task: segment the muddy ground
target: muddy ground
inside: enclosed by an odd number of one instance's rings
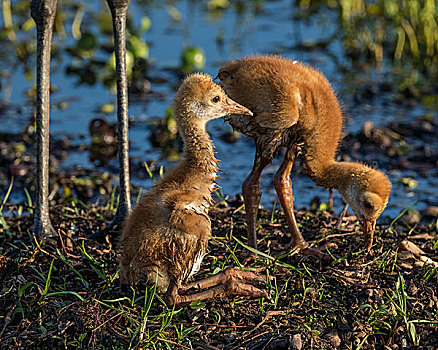
[[[117,268],[117,246],[109,240],[102,242],[86,237],[104,229],[113,211],[110,207],[90,206],[74,201],[69,204],[52,207],[51,217],[59,236],[56,242],[40,246],[31,234],[32,216],[19,214],[20,206],[9,206],[1,229],[0,280],[0,346],[5,349],[58,348],[123,349],[130,347],[149,349],[374,349],[436,349],[438,342],[438,237],[436,223],[408,226],[401,221],[379,223],[371,255],[363,256],[363,242],[355,217],[346,217],[340,230],[335,230],[336,216],[327,211],[298,211],[297,217],[305,238],[319,246],[329,242],[336,243],[337,249],[330,251],[330,261],[321,261],[313,257],[296,255],[275,260],[289,239],[282,211],[261,211],[258,233],[260,251],[266,254],[247,266],[273,278],[266,286],[270,294],[270,299],[248,300],[241,298],[228,298],[196,303],[180,309],[168,309],[153,289],[141,287],[133,289],[120,285]],[[239,266],[244,259],[240,242],[245,242],[244,208],[240,200],[219,201],[212,212],[213,232],[209,252],[196,279],[205,277],[231,266]]]

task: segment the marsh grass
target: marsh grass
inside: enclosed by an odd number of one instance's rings
[[[168,308],[153,286],[121,286],[118,279],[117,248],[109,241],[101,243],[85,238],[88,234],[104,228],[106,220],[114,211],[114,205],[98,206],[75,201],[53,208],[52,219],[60,235],[58,246],[42,246],[31,236],[32,218],[27,214],[5,216],[10,236],[2,226],[0,233],[1,245],[0,342],[4,348],[36,348],[153,349],[194,348],[259,349],[271,344],[278,346],[289,344],[293,336],[299,335],[304,347],[334,348],[338,338],[345,349],[366,349],[404,342],[409,345],[429,346],[438,342],[436,321],[438,304],[434,290],[438,280],[436,268],[425,265],[406,268],[407,261],[398,256],[396,242],[399,238],[387,230],[379,229],[371,258],[363,258],[361,235],[334,238],[340,249],[332,251],[333,262],[323,263],[313,258],[296,255],[291,257],[280,249],[288,240],[284,216],[281,211],[261,211],[258,231],[259,247],[257,251],[246,245],[245,214],[241,203],[228,200],[213,210],[213,238],[197,278],[207,277],[231,266],[257,271],[267,277],[266,288],[271,296],[257,300],[230,298],[198,302],[179,309]],[[317,241],[332,232],[335,221],[329,213],[299,211],[296,216],[303,224],[303,233],[308,239]],[[244,248],[259,256],[247,267],[242,265]],[[405,235],[406,231],[398,221],[392,224],[399,237]],[[422,242],[423,250],[432,251],[436,240]],[[418,233],[431,232],[429,224],[416,229]],[[356,230],[356,223],[348,223],[343,230]]]
[[[344,44],[348,49],[357,51],[359,53],[370,53],[376,62],[380,64],[386,56],[398,64],[409,62],[415,68],[422,67],[436,72],[438,56],[438,15],[435,0],[379,0],[375,1],[355,0],[334,1],[322,1],[329,6],[338,10],[341,24],[344,34]],[[298,1],[300,8],[307,8],[319,5],[306,0]]]
[[[316,42],[314,48],[310,42],[310,48],[319,49],[318,45],[325,47],[336,39],[342,41],[343,55],[349,63],[340,70],[347,75],[356,69],[369,72],[371,67],[375,68],[373,72],[382,81],[380,87],[385,91],[391,91],[393,99],[402,104],[408,98],[412,101],[420,101],[436,111],[438,104],[436,96],[435,82],[438,78],[438,10],[436,0],[378,0],[374,1],[356,0],[343,0],[339,1],[329,0],[320,1],[298,0],[294,3],[301,11],[299,17],[305,19],[320,11],[325,11],[329,9],[336,12],[335,29],[330,31],[334,33],[326,42]],[[351,88],[355,89],[357,84],[352,84]]]

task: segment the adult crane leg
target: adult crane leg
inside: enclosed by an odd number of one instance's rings
[[[262,193],[262,191],[259,181],[262,170],[273,160],[261,156],[257,147],[255,156],[254,165],[250,173],[242,185],[242,192],[245,204],[248,239],[247,243],[250,247],[257,248],[257,237],[256,233],[258,209]]]
[[[50,105],[50,68],[51,46],[53,27],[57,5],[57,0],[32,0],[30,5],[31,11],[31,15],[36,24],[37,34],[37,53],[36,76],[36,86],[37,90],[36,101],[36,133],[37,137],[36,158],[37,162],[35,211],[35,215],[33,231],[36,236],[46,240],[56,237],[56,233],[52,226],[49,215],[49,202],[48,198],[49,186],[49,127]]]
[[[120,194],[119,204],[114,218],[107,231],[112,236],[119,232],[126,216],[131,210],[130,186],[129,173],[129,156],[128,152],[129,148],[128,121],[128,93],[126,69],[126,19],[129,0],[106,0],[111,12],[113,23],[114,41],[116,64],[117,86],[117,109],[118,131],[119,180],[120,184],[119,194]]]
[[[292,235],[290,243],[291,254],[301,253],[305,255],[314,255],[323,259],[330,259],[329,256],[318,249],[309,248],[309,244],[303,237],[298,227],[294,213],[292,183],[290,176],[291,172],[297,153],[297,149],[293,148],[287,151],[277,172],[274,177],[274,185],[280,202],[282,207]]]

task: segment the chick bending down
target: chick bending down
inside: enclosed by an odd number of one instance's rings
[[[304,171],[316,184],[331,189],[337,189],[347,204],[351,206],[361,224],[365,240],[365,249],[368,253],[372,246],[376,221],[387,205],[391,189],[391,184],[385,173],[360,163],[335,161],[335,156],[340,139],[343,121],[340,105],[334,92],[326,78],[318,71],[297,61],[293,61],[277,56],[257,56],[231,62],[220,69],[218,75],[221,85],[229,96],[239,103],[251,109],[254,117],[236,116],[229,118],[230,124],[239,131],[254,139],[256,147],[254,166],[244,183],[242,190],[245,201],[248,235],[248,244],[253,247],[257,247],[256,227],[258,207],[262,193],[259,181],[263,169],[270,164],[277,150],[282,146],[286,151],[283,160],[274,177],[274,184],[291,232],[291,253],[312,254],[322,258],[331,258],[318,249],[311,249],[299,230],[294,214],[292,184],[290,174],[296,157],[302,157]]]
[[[229,269],[213,276],[193,283],[184,285],[199,269],[208,246],[208,240],[211,235],[211,225],[208,212],[212,202],[211,193],[214,189],[218,168],[211,141],[206,130],[206,124],[209,120],[233,114],[252,115],[251,111],[228,98],[220,86],[214,83],[209,75],[195,74],[186,78],[179,89],[174,100],[174,112],[179,131],[184,141],[184,159],[144,196],[127,219],[120,240],[121,247],[120,268],[121,282],[135,284],[141,281],[147,284],[156,284],[158,293],[165,295],[165,300],[168,305],[180,305],[213,297],[234,296],[260,297],[267,296],[267,292],[256,287],[262,277],[254,273],[233,269]],[[186,294],[191,288],[207,290]]]

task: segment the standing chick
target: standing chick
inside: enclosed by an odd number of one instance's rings
[[[290,175],[295,158],[300,155],[302,159],[305,172],[317,184],[324,187],[338,190],[347,204],[351,206],[361,224],[365,239],[367,252],[371,249],[376,221],[387,204],[391,189],[391,184],[384,173],[359,163],[335,161],[335,155],[340,138],[343,120],[340,105],[327,79],[318,71],[298,62],[274,56],[258,56],[244,59],[229,63],[219,70],[220,84],[231,98],[254,112],[254,117],[238,116],[229,118],[230,124],[236,129],[253,138],[256,146],[255,162],[252,170],[243,185],[248,228],[248,244],[253,247],[257,246],[256,229],[257,212],[262,192],[259,181],[262,170],[271,162],[276,151],[281,147],[286,147],[286,152],[280,167],[274,177],[274,184],[292,234],[291,244],[293,251],[314,254],[321,257],[325,256],[318,250],[309,249],[308,244],[301,235],[294,216],[292,186]]]
[[[225,116],[233,113],[238,114],[253,115],[249,110],[228,98],[220,86],[214,83],[209,75],[195,74],[186,78],[179,89],[174,100],[174,111],[179,130],[184,141],[184,159],[142,198],[126,221],[120,240],[121,245],[120,274],[122,282],[134,284],[140,281],[150,284],[156,283],[158,292],[165,295],[166,303],[179,305],[217,296],[236,295],[255,297],[266,296],[266,292],[258,289],[253,285],[260,276],[253,273],[230,269],[206,279],[184,286],[185,282],[198,271],[203,258],[207,251],[208,240],[211,235],[211,226],[208,211],[212,203],[211,193],[214,188],[218,169],[212,143],[206,130],[206,124],[209,120]],[[191,288],[207,288],[217,286],[203,292],[187,295],[180,295]],[[241,279],[250,280],[245,282]]]

